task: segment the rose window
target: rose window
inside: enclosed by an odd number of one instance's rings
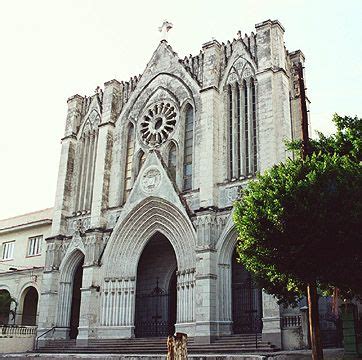
[[[145,112],[142,117],[140,123],[139,127],[140,135],[144,143],[152,146],[161,144],[168,140],[171,136],[175,128],[177,115],[177,111],[176,107],[168,102],[161,102],[154,105]]]

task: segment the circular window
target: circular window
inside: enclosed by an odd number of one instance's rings
[[[153,146],[162,144],[170,138],[175,128],[176,124],[177,114],[177,110],[175,106],[168,102],[160,102],[147,109],[145,113],[141,117],[139,128],[140,135],[143,142],[148,145]]]

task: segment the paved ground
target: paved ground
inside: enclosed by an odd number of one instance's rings
[[[0,358],[8,358],[12,360],[23,359],[36,360],[33,358],[41,358],[41,360],[78,359],[121,360],[162,360],[167,359],[165,355],[136,355],[103,354],[105,355],[98,354],[94,355],[90,354],[51,354],[26,353],[22,354],[0,354]],[[189,357],[189,360],[304,360],[311,359],[311,352],[306,350],[307,351],[285,351],[262,355],[247,354],[243,355],[220,355],[216,356],[210,355],[193,355]],[[324,360],[356,359],[356,357],[344,357],[344,353],[343,349],[326,349],[324,352]]]

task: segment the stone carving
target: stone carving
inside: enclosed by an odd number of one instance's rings
[[[223,207],[227,207],[232,206],[234,201],[238,199],[240,196],[240,190],[242,189],[243,185],[239,184],[233,186],[222,188],[220,190],[220,206]]]
[[[87,118],[84,127],[83,132],[86,132],[97,129],[99,124],[100,124],[100,116],[97,110],[93,109]]]
[[[90,216],[86,216],[88,217],[84,217],[72,218],[68,220],[68,234],[74,234],[75,232],[79,232],[83,233],[84,232],[90,228]]]
[[[152,147],[155,146],[160,145],[169,139],[174,131],[177,121],[178,116],[176,106],[172,104],[168,101],[162,101],[155,104],[151,107],[147,109],[145,113],[143,114],[139,123],[139,130],[140,136],[143,142],[147,145]]]
[[[245,80],[246,79],[252,76],[252,72],[250,68],[250,67],[247,66],[246,68],[245,66],[242,76]]]
[[[196,217],[193,222],[197,231],[197,244],[199,248],[214,248],[217,240],[219,237],[226,223],[227,215],[217,215],[213,213],[208,213],[204,214],[201,214]]]
[[[155,167],[149,167],[144,173],[141,180],[141,186],[143,191],[147,193],[151,193],[155,191],[158,187],[161,181],[161,174],[159,170]]]

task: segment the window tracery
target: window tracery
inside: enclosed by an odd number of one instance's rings
[[[245,66],[242,74],[241,81],[236,80],[235,75],[228,79],[228,84],[226,88],[227,106],[227,120],[228,158],[228,179],[231,180],[240,178],[255,174],[257,170],[257,120],[256,103],[257,99],[256,94],[256,83],[249,66]]]
[[[178,115],[176,106],[169,101],[162,101],[155,104],[148,108],[142,116],[140,121],[139,130],[140,136],[145,145],[152,146],[158,146],[167,141],[172,135],[175,129],[177,122]]]
[[[90,212],[92,201],[96,157],[98,138],[98,126],[100,123],[100,115],[95,109],[91,111],[84,124],[81,135],[78,141],[77,151],[78,163],[78,172],[77,187],[75,205],[75,212]]]
[[[168,154],[168,167],[173,180],[176,180],[176,171],[177,159],[176,146],[174,142],[171,142],[171,143]]]
[[[184,149],[184,155],[183,178],[183,190],[188,190],[192,189],[192,173],[193,141],[193,130],[194,120],[193,107],[188,103],[185,110],[185,126]]]
[[[128,130],[127,139],[126,158],[125,171],[124,192],[124,202],[127,200],[132,188],[132,177],[133,157],[134,153],[135,137],[134,127],[132,123],[129,126]]]

